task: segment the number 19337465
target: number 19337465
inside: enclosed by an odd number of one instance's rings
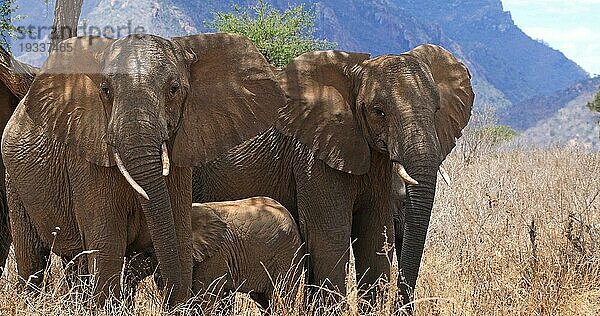
[[[42,42],[40,43],[19,43],[19,47],[22,52],[40,52],[44,53],[48,52],[49,53],[54,51],[67,52],[71,52],[73,49],[73,43],[60,43],[56,45],[49,43]]]

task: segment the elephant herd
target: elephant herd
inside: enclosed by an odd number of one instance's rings
[[[272,68],[251,42],[238,34],[215,33],[165,39],[150,35],[134,35],[118,39],[83,37],[67,39],[66,50],[52,52],[40,70],[12,61],[7,68],[0,58],[0,123],[5,124],[2,140],[2,156],[6,176],[0,218],[0,265],[5,263],[12,240],[20,278],[39,287],[51,251],[67,261],[88,250],[81,266],[96,276],[99,301],[120,290],[119,276],[124,262],[142,255],[159,268],[161,285],[170,290],[169,304],[182,303],[219,275],[227,274],[231,284],[245,280],[246,290],[255,293],[254,299],[266,306],[271,286],[264,271],[282,273],[306,251],[309,282],[343,290],[350,243],[354,249],[357,270],[368,285],[389,273],[388,255],[380,253],[385,241],[393,241],[403,276],[401,282],[405,300],[416,283],[435,193],[437,171],[469,120],[474,97],[468,69],[449,52],[436,45],[421,45],[406,53],[372,58],[367,54],[336,51],[311,51],[298,57],[282,70]]]

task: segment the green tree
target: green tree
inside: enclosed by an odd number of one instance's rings
[[[312,10],[305,10],[303,5],[289,7],[283,13],[263,0],[259,0],[257,4],[243,9],[234,4],[232,13],[216,12],[212,21],[205,22],[206,27],[222,32],[236,33],[241,34],[249,38],[270,63],[276,67],[284,67],[295,57],[305,52],[317,50],[331,49],[337,47],[335,43],[316,38],[314,34],[315,30],[314,25],[315,15]]]
[[[8,41],[9,37],[13,36],[19,33],[22,33],[22,29],[17,28],[13,23],[23,17],[14,14],[18,8],[15,3],[16,0],[4,0],[0,5],[0,46],[8,50],[11,48],[8,45]]]
[[[481,133],[481,137],[485,137],[491,144],[495,145],[510,141],[514,138],[520,134],[515,130],[509,126],[505,125],[492,125],[483,127],[476,132]]]
[[[600,112],[600,90],[595,96],[594,100],[590,101],[587,105],[589,109],[593,111]]]

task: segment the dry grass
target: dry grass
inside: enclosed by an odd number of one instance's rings
[[[540,151],[515,151],[484,154],[467,164],[454,156],[445,162],[446,170],[451,174],[453,181],[452,188],[440,183],[417,290],[417,297],[441,297],[446,299],[421,303],[418,308],[421,315],[600,315],[600,177],[600,154],[574,149],[551,149]]]
[[[487,151],[477,154],[469,153],[467,164],[462,153],[454,152],[443,165],[452,178],[452,187],[440,182],[416,294],[417,315],[600,315],[600,178],[600,154],[574,149],[551,149],[542,151]],[[102,310],[92,312],[85,295],[77,294],[64,285],[62,273],[57,267],[52,268],[52,281],[41,295],[18,294],[13,260],[10,261],[8,275],[0,279],[0,315],[162,315],[160,294],[151,282],[145,282],[138,292],[135,306],[128,308],[113,304]],[[312,287],[308,292],[287,293],[279,285],[272,314],[279,315],[402,315],[396,287],[383,282],[379,284],[374,306],[369,305],[361,296],[356,276],[350,272],[347,278],[347,296]],[[259,311],[252,302],[238,294],[234,300],[230,298],[203,312],[214,315],[258,315]],[[190,314],[201,313],[185,306],[179,310]],[[89,285],[80,292],[91,291]],[[397,267],[391,264],[392,271],[397,272]],[[351,264],[347,271],[355,271]],[[391,279],[398,277],[396,273],[392,273]],[[295,287],[305,288],[304,283]]]

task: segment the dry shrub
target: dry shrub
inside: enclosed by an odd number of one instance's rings
[[[473,112],[468,124],[462,132],[462,136],[457,144],[455,151],[455,155],[458,155],[462,161],[468,164],[474,162],[477,158],[490,153],[496,149],[496,145],[493,140],[493,136],[490,133],[482,132],[486,127],[493,126],[497,123],[497,116],[494,108],[488,107],[483,107],[483,108]]]
[[[593,315],[600,313],[600,197],[600,180],[598,176],[600,169],[600,155],[573,148],[532,151],[509,151],[489,153],[478,158],[476,163],[468,164],[458,155],[451,155],[444,164],[453,179],[452,187],[439,183],[437,195],[417,291],[417,297],[443,297],[450,300],[419,304],[419,312],[424,315]]]

